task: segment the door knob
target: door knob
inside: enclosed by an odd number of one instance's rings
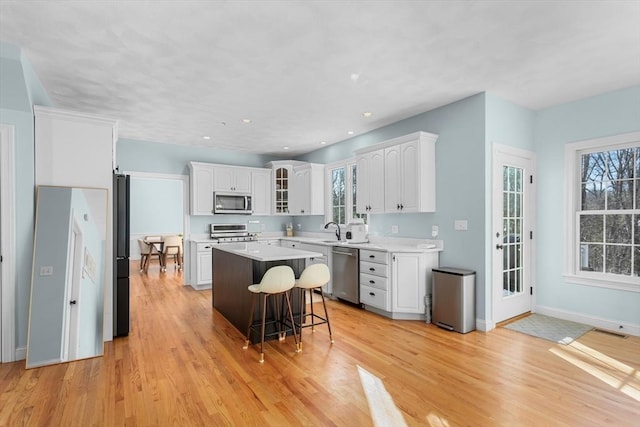
[[[73,305],[77,304],[77,301],[76,300],[72,300],[71,299],[70,304]]]
[[[503,245],[501,244],[496,244],[496,249],[500,250],[503,249]]]

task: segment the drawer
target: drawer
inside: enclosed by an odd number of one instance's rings
[[[382,277],[363,273],[360,273],[360,286],[364,285],[375,288],[383,290],[388,290],[388,280],[386,277]]]
[[[377,251],[360,249],[360,261],[364,261],[377,263],[388,264],[387,252],[381,251]]]
[[[383,290],[378,289],[367,286],[361,285],[360,288],[360,303],[376,307],[389,312],[389,308],[387,302],[387,292]]]
[[[214,245],[213,243],[197,243],[197,246],[196,251],[198,252],[202,252],[211,251]]]
[[[383,264],[375,263],[364,261],[360,261],[360,272],[377,276],[388,277],[388,264]]]

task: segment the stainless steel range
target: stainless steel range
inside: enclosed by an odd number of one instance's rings
[[[230,243],[254,241],[257,240],[256,235],[248,231],[246,224],[210,224],[210,236],[214,243],[220,244],[221,243]]]

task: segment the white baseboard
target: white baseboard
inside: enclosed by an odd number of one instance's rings
[[[476,319],[475,321],[476,325],[476,330],[482,331],[483,332],[487,332],[492,330],[495,329],[495,323],[491,320]]]
[[[574,312],[538,305],[534,308],[536,313],[585,324],[599,328],[619,333],[637,336],[640,336],[640,325],[608,319],[606,319]]]
[[[15,353],[15,360],[17,361],[26,359],[26,346],[24,347],[20,347],[16,348]]]

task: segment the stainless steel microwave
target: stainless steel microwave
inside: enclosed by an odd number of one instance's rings
[[[214,192],[214,214],[252,214],[252,198],[251,194],[245,193]]]

